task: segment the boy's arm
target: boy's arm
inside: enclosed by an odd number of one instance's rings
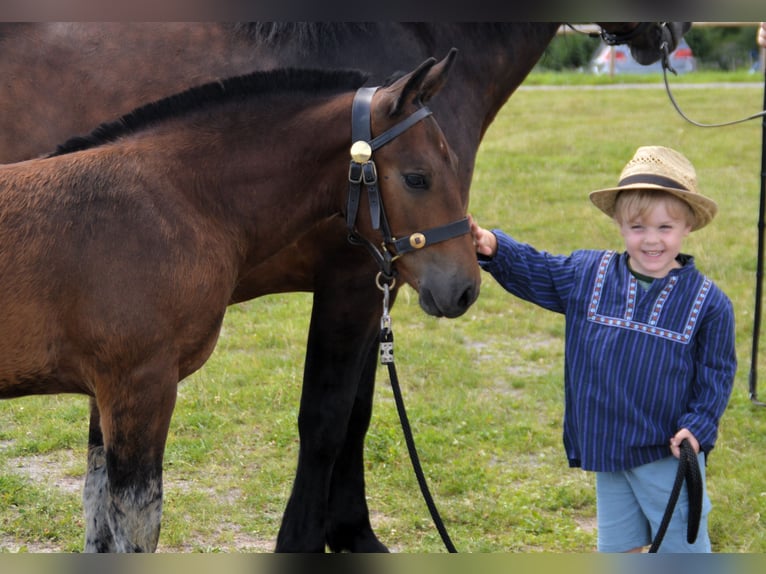
[[[537,250],[532,246],[517,241],[500,230],[496,229],[491,232],[496,242],[495,255],[490,258],[479,256],[479,263],[484,270],[488,271],[501,286],[514,295],[549,310],[561,313],[565,312],[569,294],[575,286],[575,270],[576,266],[574,254],[569,256],[555,255]]]
[[[711,311],[707,313],[699,327],[697,357],[697,376],[686,414],[682,415],[678,429],[688,429],[699,443],[700,449],[707,453],[712,449],[717,438],[719,420],[726,408],[731,394],[737,365],[735,348],[734,315],[731,302],[721,290],[716,289],[717,293]]]

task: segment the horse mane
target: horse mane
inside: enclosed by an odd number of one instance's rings
[[[168,119],[179,117],[212,105],[220,104],[248,96],[300,91],[312,94],[337,92],[357,89],[367,81],[369,74],[356,70],[331,70],[284,68],[267,71],[260,71],[216,81],[190,88],[184,91],[141,106],[113,121],[101,124],[88,135],[72,137],[46,157],[54,157],[92,148],[111,142]]]
[[[326,52],[346,48],[351,38],[357,38],[364,42],[373,33],[390,33],[390,29],[384,29],[385,24],[380,22],[237,22],[230,25],[230,29],[234,34],[242,36],[254,44],[272,49],[296,49],[300,54],[309,55],[322,51]],[[466,39],[485,41],[488,34],[495,37],[502,37],[510,32],[511,28],[518,28],[519,22],[486,22],[437,23],[429,22],[398,22],[402,32],[418,40],[422,45],[427,53],[434,49],[434,39],[441,31],[460,28],[460,36]]]
[[[301,53],[310,54],[315,53],[319,50],[330,50],[345,46],[350,36],[365,37],[380,24],[372,22],[239,22],[232,25],[234,33],[242,35],[254,43],[276,49],[290,46],[298,48]]]

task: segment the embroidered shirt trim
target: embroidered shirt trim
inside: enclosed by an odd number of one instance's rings
[[[655,301],[648,323],[634,320],[634,315],[638,282],[636,278],[631,275],[629,281],[625,314],[623,318],[609,316],[597,313],[604,287],[606,272],[608,267],[613,258],[617,255],[615,251],[606,251],[599,264],[587,316],[589,321],[613,327],[623,328],[648,334],[685,344],[690,342],[701,309],[712,283],[710,279],[705,278],[695,298],[684,327],[680,332],[662,328],[657,326],[663,308],[678,280],[677,276],[671,276]]]

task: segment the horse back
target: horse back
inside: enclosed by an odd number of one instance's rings
[[[32,158],[52,150],[66,138],[83,133],[103,122],[126,113],[138,106],[195,85],[249,71],[257,67],[253,62],[264,61],[257,49],[246,45],[247,39],[233,33],[225,26],[217,23],[125,22],[38,22],[29,24],[5,24],[0,29],[0,75],[3,79],[0,100],[0,162],[8,163]]]

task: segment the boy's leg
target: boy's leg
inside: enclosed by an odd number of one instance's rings
[[[670,456],[664,459],[632,469],[625,474],[643,511],[651,525],[651,534],[654,538],[664,515],[675,479],[679,462],[675,457]],[[707,493],[705,477],[705,463],[704,454],[700,453],[698,457],[703,485],[703,495],[702,514],[697,538],[693,544],[687,543],[687,532],[689,513],[689,500],[685,482],[680,494],[672,517],[658,552],[669,553],[712,552],[707,526],[707,516],[712,506]]]
[[[596,472],[598,547],[598,552],[627,552],[644,546],[650,543],[650,526],[643,513],[624,472]]]

